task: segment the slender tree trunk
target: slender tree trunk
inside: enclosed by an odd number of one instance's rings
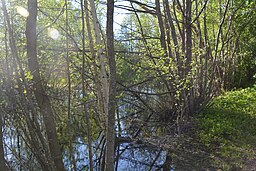
[[[158,19],[158,23],[160,34],[160,40],[161,46],[165,52],[165,56],[167,51],[165,38],[164,23],[162,17],[161,9],[160,5],[160,1],[159,0],[155,0],[156,10],[157,17]]]
[[[26,26],[27,49],[28,61],[28,65],[30,70],[33,77],[33,88],[36,100],[40,109],[40,113],[42,114],[45,126],[47,136],[49,145],[50,152],[54,162],[57,171],[63,171],[64,169],[64,165],[62,160],[62,156],[60,146],[57,137],[56,127],[54,119],[54,116],[49,97],[47,95],[42,85],[42,79],[40,75],[39,69],[39,65],[37,57],[37,38],[36,33],[37,11],[37,0],[28,0],[28,7],[29,15],[27,19]]]
[[[4,155],[3,140],[3,134],[2,130],[3,124],[2,118],[3,120],[2,111],[0,111],[0,129],[1,127],[0,132],[0,170],[3,171],[9,171],[8,167],[7,167]]]
[[[88,110],[88,104],[85,103],[88,103],[83,100],[83,104],[85,117],[86,123],[87,132],[88,148],[89,159],[90,171],[93,171],[93,163],[92,156],[93,158],[92,149],[92,144],[91,131],[90,120],[90,116]],[[83,51],[84,53],[85,49],[85,25],[84,8],[84,4],[83,2],[85,1],[85,7],[87,7],[87,0],[82,0],[81,1],[82,19],[82,39]],[[86,96],[85,87],[85,54],[83,53],[82,58],[82,74],[81,72],[82,78],[82,92],[84,98]],[[88,12],[86,8],[87,14]]]
[[[192,29],[191,25],[192,20],[191,11],[192,4],[191,0],[186,0],[185,18],[185,49],[186,65],[186,75],[190,70],[191,68],[190,64],[192,59]]]
[[[105,57],[103,53],[103,46],[104,46],[103,42],[101,38],[101,34],[100,25],[97,16],[96,11],[95,4],[94,0],[89,0],[90,4],[91,11],[93,22],[94,32],[96,40],[96,45],[98,49],[97,52],[99,60],[100,69],[100,73],[102,86],[102,94],[104,110],[105,116],[103,116],[105,120],[108,114],[108,110],[109,96],[108,98],[109,93],[108,86],[109,88],[107,77],[105,65],[106,65],[104,59]]]
[[[163,171],[170,171],[171,170],[172,158],[170,151],[167,151],[166,157],[163,167]]]
[[[91,55],[93,60],[92,62],[94,73],[94,81],[93,79],[95,86],[96,92],[98,104],[99,111],[99,115],[97,115],[100,122],[100,126],[103,127],[105,124],[105,122],[103,126],[101,119],[101,116],[104,116],[104,107],[103,96],[103,92],[101,91],[101,87],[99,78],[98,69],[96,63],[96,56],[94,40],[93,39],[91,26],[90,19],[89,9],[88,0],[84,0],[85,14],[85,18],[87,31],[87,35],[89,40],[89,46]],[[107,92],[106,93],[107,95]]]
[[[69,26],[68,4],[68,0],[65,0],[65,14],[66,12],[65,19],[66,39],[66,53],[65,55],[67,64],[67,68],[66,73],[67,71],[68,87],[68,108],[67,106],[68,114],[68,120],[67,125],[69,129],[68,128],[67,133],[69,140],[69,159],[71,163],[70,168],[73,168],[73,171],[77,171],[76,164],[75,155],[73,145],[73,132],[71,128],[72,121],[71,104],[71,80],[70,67],[69,50],[69,40],[68,36],[69,32]]]
[[[200,60],[196,62],[200,62],[199,63],[200,68],[198,68],[198,74],[200,75],[199,78],[198,82],[199,86],[199,90],[198,90],[201,95],[203,91],[203,80],[204,82],[203,73],[204,72],[203,57],[205,55],[199,54],[198,53],[199,59]],[[199,20],[200,19],[197,19],[196,24],[197,24],[198,36],[199,42],[198,40],[198,45],[201,51],[204,47],[202,33],[201,28],[201,24]],[[195,4],[196,14],[198,16],[200,15],[199,10],[199,4],[198,0],[195,0]]]
[[[7,171],[9,170],[7,166],[6,167],[6,163],[4,155],[3,137],[3,129],[2,131],[3,125],[3,118],[2,109],[0,112],[0,129],[1,127],[0,132],[0,170]],[[6,59],[6,63],[7,82],[8,82],[7,85],[10,86],[11,86],[11,81],[8,60],[8,56],[7,51],[8,47],[7,42],[7,35],[8,29],[6,25],[5,45],[6,51],[5,61]],[[5,17],[6,19],[7,15],[7,12],[5,2],[6,1],[2,0],[2,4],[4,12]],[[7,22],[5,18],[5,24]],[[8,92],[10,92],[9,90]]]
[[[38,128],[39,128],[38,120],[34,117],[36,112],[34,106],[30,103],[32,103],[32,98],[29,93],[27,95],[27,99],[23,94],[24,90],[30,92],[27,85],[24,72],[20,61],[19,58],[17,48],[12,29],[8,13],[7,14],[6,4],[4,0],[2,0],[2,5],[5,18],[5,21],[9,36],[9,45],[11,50],[12,62],[14,70],[14,71],[17,75],[19,72],[21,77],[17,76],[16,75],[16,79],[18,86],[18,90],[21,95],[21,98],[24,105],[23,106],[23,113],[26,114],[26,120],[28,128],[28,134],[25,130],[23,132],[26,136],[29,142],[29,145],[32,147],[31,150],[36,157],[43,170],[47,171],[50,169],[49,164],[50,159],[49,161],[44,155],[41,155],[41,152],[39,147],[41,143],[45,151],[47,157],[48,155],[48,147],[46,147],[46,143],[41,132]],[[12,97],[14,97],[13,93],[14,93],[12,88],[11,83],[10,75],[8,73],[8,79],[11,98],[9,99],[11,103],[14,103]],[[21,78],[24,82],[24,84],[25,88],[23,88],[23,85],[20,79]],[[30,108],[32,112],[31,116],[28,114],[30,113],[28,108]],[[11,70],[7,72],[12,73],[12,69]],[[6,43],[6,47],[7,49],[7,45]],[[7,59],[6,57],[6,61],[8,61]]]
[[[107,54],[109,61],[109,76],[110,74],[109,83],[109,102],[108,109],[109,109],[107,118],[107,122],[106,143],[106,147],[105,166],[105,170],[108,171],[114,171],[114,152],[115,146],[114,148],[115,142],[115,121],[116,101],[116,97],[115,99],[116,93],[116,64],[114,50],[114,41],[113,22],[114,4],[114,0],[107,0],[107,25],[106,29],[107,41]]]
[[[178,39],[174,24],[173,19],[171,15],[170,9],[169,6],[169,2],[168,0],[164,0],[163,3],[167,19],[169,28],[165,28],[171,31],[171,34],[174,46],[176,60],[178,64],[178,71],[181,76],[182,70],[182,62],[180,58],[179,50]],[[174,6],[173,8],[175,8]]]

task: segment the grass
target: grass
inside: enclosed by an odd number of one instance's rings
[[[199,114],[198,114],[196,119],[197,127],[197,133],[198,139],[203,147],[207,152],[209,157],[209,161],[214,167],[222,170],[243,169],[249,159],[256,158],[255,152],[256,146],[256,85],[255,87],[232,91],[226,93],[220,96],[213,101],[212,105]]]

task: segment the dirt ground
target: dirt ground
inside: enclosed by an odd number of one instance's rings
[[[249,160],[246,164],[246,166],[241,170],[248,171],[256,171],[256,157],[255,159]]]

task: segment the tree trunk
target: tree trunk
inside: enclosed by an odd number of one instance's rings
[[[6,27],[8,31],[7,30],[9,37],[9,45],[11,50],[12,62],[14,70],[11,69],[8,73],[12,73],[13,70],[16,74],[20,72],[20,77],[16,75],[17,86],[18,84],[18,90],[21,95],[22,102],[23,106],[23,113],[26,114],[26,120],[28,128],[28,133],[25,131],[23,132],[28,140],[31,147],[31,150],[37,159],[38,162],[41,166],[43,170],[47,171],[50,169],[49,164],[50,159],[49,161],[48,158],[41,154],[40,148],[40,142],[45,152],[46,156],[49,156],[48,149],[48,147],[46,147],[46,143],[41,131],[39,130],[38,121],[35,116],[36,114],[35,107],[31,104],[32,102],[32,98],[31,94],[28,93],[26,98],[23,93],[25,91],[30,92],[28,86],[26,82],[24,71],[22,68],[22,65],[18,55],[17,46],[14,37],[12,27],[11,25],[9,16],[7,12],[5,0],[2,0],[3,13],[4,13]],[[11,79],[9,74],[7,75],[8,79],[8,85],[10,85],[9,90],[10,96],[9,103],[14,104],[15,99],[12,99],[15,97],[12,85],[11,84]],[[32,112],[32,118],[29,114],[29,109],[27,108],[30,108]],[[23,85],[20,79],[22,79],[24,84],[25,89],[24,90]],[[6,43],[6,47],[7,49],[7,45]],[[7,59],[6,57],[6,61],[8,61]]]
[[[178,39],[174,24],[173,18],[172,18],[169,6],[169,2],[168,0],[164,0],[163,2],[166,18],[167,22],[168,20],[167,26],[170,27],[165,29],[172,32],[171,33],[171,34],[173,42],[175,53],[176,60],[178,65],[178,69],[179,73],[182,73],[182,62],[180,58],[179,50]]]
[[[98,69],[96,63],[96,53],[94,48],[95,46],[92,34],[91,24],[90,22],[90,18],[89,9],[88,0],[84,0],[85,12],[85,18],[87,31],[87,35],[89,40],[89,46],[91,55],[93,60],[92,62],[94,73],[94,81],[93,79],[95,86],[96,92],[98,104],[99,111],[97,116],[99,121],[100,121],[100,127],[103,127],[105,124],[106,123],[102,124],[104,122],[101,122],[101,116],[104,116],[104,109],[103,94],[101,90],[100,80],[98,76],[99,76],[98,71]],[[107,92],[106,93],[107,95]]]
[[[115,121],[116,101],[115,97],[116,95],[116,64],[114,50],[114,43],[113,22],[114,4],[114,0],[107,0],[107,25],[106,29],[107,41],[107,54],[109,61],[109,76],[110,74],[109,83],[109,100],[107,122],[106,143],[106,147],[105,166],[105,170],[108,171],[114,171],[114,158],[115,130]]]
[[[104,57],[105,57],[103,53],[103,47],[104,45],[101,38],[101,32],[99,22],[97,17],[95,5],[94,0],[89,0],[90,3],[91,13],[93,21],[94,32],[96,40],[96,47],[98,47],[98,52],[97,50],[99,60],[100,68],[100,73],[102,85],[102,94],[104,110],[105,116],[103,116],[104,120],[107,116],[108,114],[108,107],[109,99],[108,94],[109,96],[108,86],[109,88],[108,84],[106,71]]]
[[[190,63],[191,65],[192,55],[192,30],[191,26],[192,22],[191,10],[192,4],[191,0],[186,0],[186,7],[185,11],[186,9],[185,16],[185,49],[186,65],[186,74],[188,74],[188,72],[189,72],[191,68]]]
[[[8,166],[7,168],[6,162],[4,156],[3,140],[3,136],[2,129],[3,125],[2,118],[3,120],[2,111],[0,111],[0,129],[1,127],[0,132],[0,170],[3,171],[9,171]]]
[[[172,162],[172,157],[170,152],[168,150],[166,156],[166,157],[163,167],[163,171],[170,171],[172,167],[171,168]]]
[[[159,0],[155,0],[156,10],[157,17],[158,19],[158,23],[160,34],[160,40],[161,46],[165,52],[165,56],[167,51],[165,37],[164,25],[162,17],[160,4]]]
[[[27,45],[28,65],[30,70],[33,77],[33,89],[38,106],[39,106],[40,112],[42,114],[45,126],[50,152],[53,159],[56,170],[61,171],[65,170],[64,169],[64,165],[62,160],[62,156],[60,146],[57,137],[56,126],[55,124],[53,111],[51,105],[50,100],[42,86],[42,79],[40,75],[39,68],[39,64],[37,58],[37,38],[36,34],[37,6],[37,0],[28,0],[28,7],[29,15],[26,22],[26,33]]]
[[[83,104],[85,117],[86,123],[87,133],[88,147],[89,161],[89,165],[90,171],[93,171],[93,162],[92,145],[91,131],[90,120],[90,115],[88,111],[88,104],[85,103],[88,103],[83,100]],[[81,0],[82,19],[82,38],[83,52],[85,51],[85,28],[84,7],[86,8],[88,7],[87,2],[87,0]],[[83,99],[86,95],[85,88],[85,53],[83,53],[82,57],[82,74],[81,72],[82,78],[82,89]],[[86,9],[86,15],[88,15],[88,9]],[[83,1],[85,2],[85,7],[83,2]],[[88,18],[89,19],[87,16],[86,19]],[[88,25],[87,26],[88,28]]]

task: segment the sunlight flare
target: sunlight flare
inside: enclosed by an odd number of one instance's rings
[[[60,34],[58,30],[54,28],[48,28],[48,36],[55,40],[59,38]]]
[[[23,7],[19,6],[17,6],[16,9],[18,14],[19,14],[24,17],[28,17],[29,15],[29,14],[28,10]]]

